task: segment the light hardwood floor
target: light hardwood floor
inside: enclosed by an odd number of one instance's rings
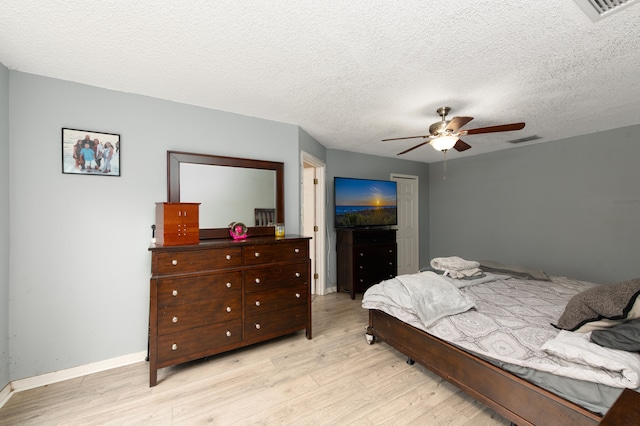
[[[367,311],[360,307],[361,296],[354,301],[345,293],[315,296],[313,303],[313,340],[307,340],[301,332],[272,341],[175,367],[160,370],[158,386],[150,388],[148,382],[148,364],[143,362],[14,394],[0,411],[0,425],[196,425],[200,424],[231,425],[509,425],[508,421],[475,401],[417,364],[408,366],[406,357],[383,343],[366,344],[364,334],[368,320]]]

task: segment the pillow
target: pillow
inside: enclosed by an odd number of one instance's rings
[[[486,272],[491,272],[499,274],[509,275],[516,278],[531,280],[552,281],[545,272],[522,266],[515,266],[502,264],[494,261],[484,261],[480,261],[480,269]]]
[[[640,278],[613,284],[600,285],[584,291],[576,295],[568,302],[563,313],[555,326],[569,331],[586,332],[596,329],[609,328],[631,319],[640,318],[640,303],[637,299],[640,294]]]
[[[640,319],[634,319],[605,330],[597,330],[592,332],[591,337],[592,342],[607,348],[635,352],[640,351]]]

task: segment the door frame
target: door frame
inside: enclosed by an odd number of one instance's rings
[[[327,293],[326,280],[326,214],[325,205],[326,207],[326,164],[321,160],[314,156],[301,150],[300,164],[301,186],[300,190],[301,214],[301,225],[300,223],[301,234],[313,237],[310,243],[315,245],[314,255],[311,261],[312,272],[311,283],[311,288],[312,294],[323,295]],[[305,215],[313,215],[315,224],[317,231],[305,229]],[[305,205],[303,192],[314,189],[313,206]],[[314,177],[317,181],[316,185],[306,177],[305,168],[314,168]],[[314,274],[317,274],[317,279],[314,279]]]

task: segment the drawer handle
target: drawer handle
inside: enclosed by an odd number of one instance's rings
[[[226,335],[227,337],[231,337],[231,335],[232,335],[230,331],[226,331]]]
[[[232,286],[233,285],[229,282],[227,282],[226,285],[227,288],[231,288]]]
[[[389,265],[393,265],[393,262],[389,262]]]
[[[178,295],[178,291],[177,290],[173,290],[172,293],[172,294],[174,297]]]
[[[174,343],[171,348],[173,351],[177,350],[178,347],[176,343]]]
[[[255,326],[256,329],[260,329],[261,327],[262,326],[258,323],[256,323]]]
[[[231,312],[232,308],[228,306],[226,309],[227,312]]]
[[[300,297],[301,299],[301,294],[299,293],[297,293],[296,292],[295,297],[299,299]]]
[[[361,270],[365,268],[361,265],[360,267],[359,265],[359,269],[361,269]]]
[[[256,284],[260,284],[261,281],[260,278],[256,278],[255,281]]]
[[[174,316],[172,319],[173,324],[174,323],[177,323],[178,322],[178,318]]]
[[[260,257],[260,253],[259,252],[255,252],[254,255],[256,258]]]
[[[255,305],[259,307],[261,305],[260,301],[256,301],[255,304]]]
[[[226,256],[226,260],[231,260],[232,256],[228,254]]]
[[[299,272],[296,272],[295,275],[298,279],[301,275]]]
[[[299,248],[295,248],[294,251],[296,253],[300,253],[300,249]]]
[[[362,278],[358,281],[360,281],[361,284],[364,280]]]
[[[360,256],[363,257],[364,255],[364,253],[360,253]]]
[[[178,262],[175,258],[174,260],[171,261],[173,262],[171,262],[173,266],[175,266],[179,263]]]

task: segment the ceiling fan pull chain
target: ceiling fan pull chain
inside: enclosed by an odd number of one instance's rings
[[[443,180],[446,180],[447,166],[447,150],[443,150],[444,156],[444,167]]]

